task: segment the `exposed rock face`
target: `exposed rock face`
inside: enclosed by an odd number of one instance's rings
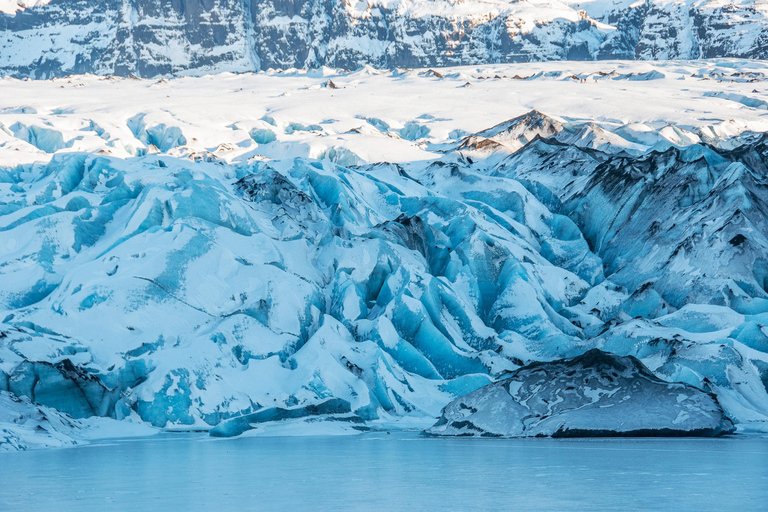
[[[669,3],[653,0],[638,4],[620,1],[607,10],[603,4],[585,12],[577,1],[544,4],[535,0],[492,5],[480,2],[425,1],[382,3],[372,0],[360,3],[347,0],[302,0],[287,2],[268,0],[107,0],[98,3],[83,0],[54,0],[46,4],[31,0],[0,8],[0,74],[45,78],[77,73],[153,76],[228,70],[245,71],[274,68],[333,66],[354,69],[366,64],[386,68],[548,60],[637,59],[671,59],[709,57],[766,58],[766,17],[755,1]],[[46,42],[30,46],[30,39]]]
[[[535,437],[685,436],[716,436],[732,432],[733,426],[714,397],[696,388],[680,383],[667,383],[657,378],[638,360],[632,356],[622,357],[594,349],[578,357],[545,363],[534,363],[512,372],[510,377],[479,389],[450,403],[445,409],[441,418],[427,433],[440,436]]]

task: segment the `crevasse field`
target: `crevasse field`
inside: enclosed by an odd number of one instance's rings
[[[45,81],[0,79],[0,450],[69,446],[103,438],[154,434],[162,430],[209,431],[219,436],[240,433],[236,418],[250,414],[247,435],[354,434],[369,430],[427,429],[446,404],[529,362],[576,356],[594,348],[637,357],[661,380],[686,383],[713,393],[741,434],[768,431],[768,254],[767,197],[768,64],[757,61],[716,60],[704,62],[632,63],[609,62],[528,64],[423,70],[300,71],[145,80],[81,76]]]

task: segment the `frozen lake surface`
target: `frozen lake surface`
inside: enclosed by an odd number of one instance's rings
[[[498,439],[433,439],[400,433],[318,437],[256,437],[222,440],[191,434],[170,434],[154,438],[103,443],[80,448],[0,453],[0,510],[5,512],[49,510],[82,512],[99,510],[126,511],[175,510],[179,511],[272,510],[458,510],[560,510],[692,510],[764,510],[768,501],[768,437],[749,436],[715,439],[502,440]]]

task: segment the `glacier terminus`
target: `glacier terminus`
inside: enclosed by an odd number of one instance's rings
[[[760,432],[768,429],[768,264],[765,113],[767,67],[759,61],[723,60],[657,63],[562,62],[383,71],[368,67],[352,72],[327,68],[164,79],[74,76],[44,81],[0,79],[0,334],[0,447],[14,449],[81,444],[109,436],[147,435],[160,431],[203,431],[215,436],[424,429],[433,434],[544,435]],[[488,393],[503,389],[512,409],[526,417],[519,427],[479,421]],[[656,422],[643,423],[650,396],[663,396]],[[600,424],[589,408],[623,419]],[[605,354],[589,363],[567,370],[585,354]],[[543,371],[558,389],[535,388]],[[434,424],[442,414],[453,432]]]

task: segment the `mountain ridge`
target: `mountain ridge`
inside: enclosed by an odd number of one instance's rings
[[[330,67],[356,69],[368,64],[378,68],[407,68],[532,61],[629,59],[646,60],[712,58],[717,57],[768,58],[768,22],[762,0],[745,0],[724,4],[699,0],[676,4],[653,0],[637,3],[530,1],[488,3],[477,0],[466,2],[307,0],[286,3],[279,0],[108,0],[95,5],[85,0],[53,0],[46,4],[32,1],[8,0],[0,6],[0,76],[47,78],[86,73],[109,75],[152,77],[232,71],[240,72],[273,69]]]

